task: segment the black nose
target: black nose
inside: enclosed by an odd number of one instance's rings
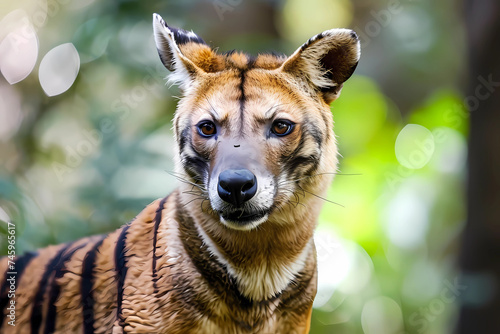
[[[255,175],[247,169],[228,169],[220,173],[217,190],[220,198],[227,202],[239,207],[245,202],[251,199],[256,194],[257,188],[257,180]]]

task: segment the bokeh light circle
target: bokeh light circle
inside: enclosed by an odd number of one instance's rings
[[[53,96],[61,94],[68,90],[74,82],[78,74],[80,66],[80,59],[76,49],[72,43],[67,43],[57,46],[48,52],[41,61],[39,71],[39,77],[40,83],[45,93],[49,96]]]
[[[14,84],[23,80],[31,73],[36,63],[38,56],[38,51],[39,47],[38,38],[34,28],[31,23],[26,14],[23,10],[15,10],[4,17],[0,23],[0,27],[4,36],[0,43],[0,71],[9,84]]]
[[[366,302],[363,308],[361,316],[361,322],[364,334],[396,333],[399,333],[403,327],[403,320],[402,311],[397,302],[390,298],[385,296],[378,296]]]
[[[407,124],[400,132],[397,137],[395,145],[395,152],[398,162],[405,167],[412,169],[419,169],[425,166],[430,161],[435,149],[435,144],[434,137],[431,132],[423,126],[416,124]]]

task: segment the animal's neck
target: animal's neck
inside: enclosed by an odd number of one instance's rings
[[[235,283],[240,293],[247,298],[254,301],[260,301],[273,298],[281,293],[304,267],[305,261],[313,257],[315,252],[312,238],[317,216],[309,210],[296,211],[295,216],[290,215],[290,221],[282,225],[270,222],[264,223],[256,229],[249,231],[240,231],[231,229],[224,226],[214,217],[204,212],[200,212],[199,205],[191,209],[190,205],[180,206],[184,216],[189,216],[195,232],[189,238],[197,238],[202,246],[193,248],[197,252],[207,252],[214,255],[216,260]],[[213,257],[207,261],[215,261]],[[192,256],[201,256],[201,254],[195,254]]]

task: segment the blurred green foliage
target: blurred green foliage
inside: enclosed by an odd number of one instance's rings
[[[198,0],[154,2],[145,1],[73,2],[50,0],[47,8],[39,1],[24,0],[0,5],[1,17],[21,8],[31,20],[38,37],[38,56],[35,68],[27,78],[11,86],[0,76],[0,171],[0,220],[16,223],[18,253],[92,234],[109,232],[133,218],[149,202],[168,193],[175,187],[176,180],[166,172],[172,170],[173,140],[170,126],[179,90],[165,86],[166,70],[160,65],[152,37],[151,14],[157,11],[172,25],[195,31],[211,44],[225,50],[236,48],[255,53],[273,50],[289,54],[309,37],[323,30],[339,26],[349,26],[357,30],[362,41],[362,59],[356,74],[346,83],[340,98],[332,106],[341,157],[339,170],[327,198],[320,220],[317,238],[320,280],[311,333],[444,333],[452,330],[460,289],[455,288],[457,244],[464,220],[464,177],[468,121],[457,84],[462,76],[464,42],[459,11],[454,1],[357,1],[341,0],[304,2],[263,0],[255,1]],[[62,43],[74,43],[80,58],[79,73],[71,88],[59,95],[48,98],[41,89],[37,73],[42,58],[49,50]],[[0,237],[0,252],[6,254],[6,237]],[[404,143],[402,154],[396,154],[396,141]],[[0,222],[0,233],[6,235],[6,224]]]

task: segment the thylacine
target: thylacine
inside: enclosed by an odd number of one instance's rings
[[[308,333],[317,277],[313,234],[324,194],[330,183],[337,164],[337,152],[330,103],[338,97],[344,81],[350,77],[358,62],[360,50],[356,33],[345,29],[333,29],[314,36],[289,57],[265,54],[254,57],[238,52],[217,54],[196,34],[167,26],[160,16],[154,14],[154,34],[161,61],[172,73],[169,79],[180,86],[183,92],[174,120],[174,129],[177,142],[177,176],[183,181],[172,194],[151,204],[129,224],[106,236],[87,238],[63,245],[52,246],[13,260],[15,268],[8,268],[6,258],[1,263],[0,305],[3,309],[0,328],[4,333]],[[12,302],[15,302],[15,327],[8,323],[12,318]],[[14,280],[15,298],[8,298]]]

